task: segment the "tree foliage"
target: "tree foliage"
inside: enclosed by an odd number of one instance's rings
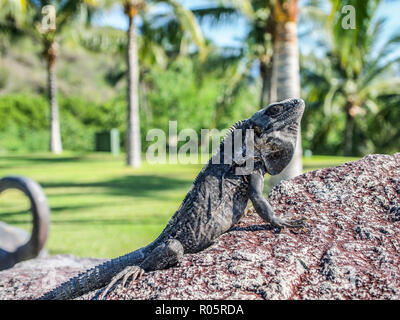
[[[179,7],[179,1],[145,1],[148,5],[141,13],[137,39],[139,46],[140,78],[139,90],[141,139],[145,149],[147,131],[153,127],[168,131],[168,120],[177,120],[179,129],[225,128],[240,119],[248,117],[259,107],[263,62],[268,62],[272,53],[270,34],[270,6],[274,1],[247,1],[223,0],[212,5],[189,9]],[[58,38],[62,47],[57,74],[60,86],[59,95],[61,130],[66,150],[93,150],[93,132],[116,127],[120,129],[122,140],[125,129],[126,103],[125,64],[126,32],[109,27],[94,26],[91,22],[103,1],[76,1],[38,1],[0,0],[0,141],[0,150],[46,150],[49,138],[47,133],[49,112],[45,106],[44,71],[36,71],[43,67],[33,56],[42,51],[40,42],[25,48],[20,39],[41,37],[33,26],[41,17],[40,6],[51,2],[56,4],[60,14],[57,23],[63,31]],[[377,152],[390,153],[400,150],[399,128],[400,114],[399,46],[400,35],[394,31],[389,37],[385,20],[375,14],[383,2],[376,0],[331,0],[328,9],[325,1],[307,0],[300,9],[300,26],[310,27],[301,34],[300,46],[309,42],[308,33],[311,29],[320,36],[311,51],[301,57],[301,89],[307,108],[302,122],[303,148],[319,154],[343,154],[346,146],[354,156]],[[235,25],[237,19],[246,19],[247,31],[238,48],[218,47],[199,35],[199,25],[188,21],[194,16],[202,23],[210,23],[213,27]],[[356,29],[344,29],[341,24],[343,5],[353,5],[356,9]],[[15,76],[15,72],[26,73],[32,67],[32,77]],[[152,10],[160,4],[169,10]],[[193,46],[198,42],[207,43],[207,47]],[[350,131],[348,121],[353,123]],[[79,14],[70,15],[78,10]],[[99,63],[88,63],[93,60]]]
[[[399,94],[400,77],[395,74],[394,66],[400,61],[400,55],[394,54],[394,49],[399,47],[400,39],[400,33],[393,33],[388,40],[382,42],[381,38],[384,34],[385,20],[376,18],[376,12],[380,1],[332,1],[332,12],[326,16],[325,41],[319,43],[325,54],[321,57],[311,54],[303,57],[302,62],[303,87],[306,94],[309,107],[305,117],[308,147],[317,152],[337,153],[342,154],[346,152],[355,155],[367,154],[381,149],[380,143],[377,143],[377,134],[373,140],[368,123],[378,131],[377,116],[380,120],[382,129],[391,127],[392,133],[397,132],[397,123],[399,118],[383,117],[392,113],[389,109],[396,108],[396,98]],[[341,21],[341,6],[356,3],[356,29],[343,29]],[[394,140],[392,150],[399,146]]]

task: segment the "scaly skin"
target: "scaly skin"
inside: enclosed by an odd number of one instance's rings
[[[299,228],[304,226],[304,219],[288,220],[275,216],[272,208],[262,194],[265,173],[277,174],[283,170],[292,158],[296,142],[296,136],[304,109],[304,102],[300,99],[288,99],[271,105],[257,112],[250,118],[235,125],[221,144],[219,150],[202,169],[179,208],[157,239],[147,246],[123,256],[106,262],[74,277],[44,295],[39,299],[72,299],[109,284],[100,297],[104,297],[113,284],[122,278],[124,285],[130,276],[134,280],[146,271],[156,270],[169,267],[179,262],[184,253],[196,253],[206,248],[218,237],[236,224],[243,215],[249,199],[251,200],[256,211],[263,219],[276,227],[286,227]],[[254,131],[254,147],[252,152],[244,133],[249,129]],[[245,168],[245,159],[253,161],[254,166],[239,174],[237,170]],[[237,133],[242,144],[237,144],[234,137]],[[230,163],[224,164],[224,159],[231,159]],[[222,159],[220,164],[214,162],[218,158]]]

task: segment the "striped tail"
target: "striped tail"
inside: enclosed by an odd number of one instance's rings
[[[123,270],[128,266],[137,265],[144,259],[146,248],[142,248],[125,255],[105,262],[88,270],[88,271],[81,273],[65,282],[37,299],[40,300],[68,300],[73,299],[105,286],[111,281],[113,277]]]

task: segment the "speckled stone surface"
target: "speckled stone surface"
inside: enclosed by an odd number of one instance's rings
[[[107,299],[400,299],[400,153],[391,156],[381,155],[371,155],[359,161],[332,168],[314,171],[282,183],[272,190],[269,198],[278,215],[307,217],[309,221],[306,230],[273,230],[255,214],[248,214],[228,232],[220,237],[212,246],[200,253],[185,255],[183,261],[175,267],[146,274],[129,289],[117,284],[108,294]],[[71,256],[55,256],[26,262],[17,265],[12,269],[0,272],[0,299],[30,299],[35,297],[79,271],[98,262],[98,260],[78,259]],[[96,291],[81,298],[86,299],[96,297]]]

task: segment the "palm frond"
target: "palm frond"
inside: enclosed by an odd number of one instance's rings
[[[193,41],[196,45],[199,51],[200,57],[204,60],[207,54],[207,49],[203,35],[200,27],[193,12],[183,6],[175,0],[160,0],[157,2],[162,2],[170,4],[174,9],[176,17],[183,29],[189,33]]]
[[[370,85],[368,84],[377,78],[377,77],[381,76],[396,64],[400,62],[400,56],[389,60],[384,61],[383,63],[379,61],[381,59],[377,58],[372,64],[371,63],[365,73],[360,79],[360,87],[364,87]]]
[[[209,23],[213,26],[220,25],[224,25],[231,24],[238,18],[240,14],[237,9],[233,7],[215,6],[216,7],[196,8],[191,10],[199,21],[201,23],[205,22]]]
[[[365,100],[368,96],[374,98],[378,98],[379,96],[395,94],[400,95],[399,93],[400,83],[400,78],[389,78],[391,79],[387,79],[377,80],[371,83],[360,91],[358,94],[361,100]]]

